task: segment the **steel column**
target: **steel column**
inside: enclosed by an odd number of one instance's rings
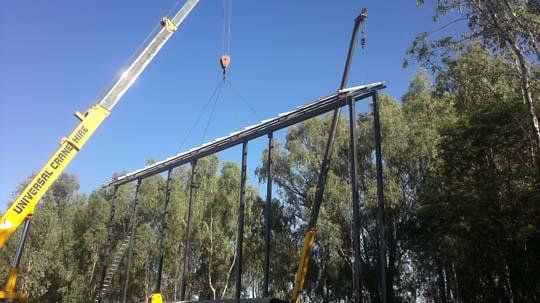
[[[242,262],[243,243],[244,229],[244,211],[245,205],[246,177],[248,142],[244,140],[242,147],[242,159],[240,191],[240,202],[238,210],[238,228],[237,233],[236,256],[236,281],[235,298],[238,303],[240,301],[241,293]]]
[[[387,292],[386,269],[386,247],[385,242],[384,219],[384,205],[383,170],[382,163],[381,140],[381,131],[379,111],[378,93],[375,91],[372,98],[373,102],[374,130],[375,136],[376,162],[377,192],[378,209],[377,207],[377,219],[379,243],[380,266],[382,299],[383,303],[387,303]]]
[[[161,292],[161,288],[162,272],[163,265],[165,252],[165,241],[167,225],[168,221],[169,205],[171,189],[172,179],[172,169],[169,169],[167,175],[167,179],[165,187],[165,193],[163,210],[161,227],[160,238],[160,255],[158,264],[158,268],[157,272],[155,289],[154,293],[158,293]]]
[[[135,233],[136,229],[137,222],[138,202],[139,198],[140,188],[142,180],[138,178],[137,182],[134,200],[132,210],[132,214],[130,232],[130,236],[129,241],[127,262],[125,272],[124,286],[123,293],[123,298],[122,303],[126,303],[128,287],[129,283],[129,276],[133,253]]]
[[[102,250],[101,259],[101,264],[100,266],[101,270],[100,283],[96,295],[99,297],[99,302],[104,298],[101,298],[102,294],[102,288],[105,281],[106,274],[107,270],[107,260],[109,256],[112,243],[112,234],[114,218],[115,217],[116,205],[117,193],[119,186],[114,186],[110,212],[108,221],[107,226],[107,232],[106,241],[104,246]]]
[[[350,137],[349,141],[350,145],[349,151],[350,155],[351,184],[352,190],[352,206],[353,210],[352,225],[353,229],[352,232],[354,256],[353,286],[354,296],[354,302],[359,303],[362,301],[361,278],[361,265],[360,242],[359,222],[360,218],[359,199],[358,169],[357,148],[357,141],[358,143],[356,128],[356,114],[355,103],[353,99],[349,97],[349,133]]]
[[[186,234],[184,246],[184,250],[183,271],[181,287],[180,292],[180,299],[185,300],[188,275],[190,258],[191,246],[191,239],[190,235],[192,215],[192,207],[195,191],[196,184],[195,181],[195,171],[197,162],[196,160],[191,163],[192,169],[191,173],[189,201],[188,202],[188,214],[186,230]]]
[[[265,211],[265,244],[264,267],[263,297],[268,297],[269,281],[269,270],[271,232],[271,214],[272,210],[271,206],[272,200],[272,167],[273,137],[273,133],[268,133],[268,143],[267,166],[267,189]]]

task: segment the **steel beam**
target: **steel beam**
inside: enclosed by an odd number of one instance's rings
[[[190,267],[191,239],[190,235],[191,231],[192,211],[192,206],[196,188],[195,177],[197,161],[196,160],[191,163],[192,171],[191,170],[190,191],[188,205],[188,214],[186,230],[186,234],[184,246],[184,250],[183,271],[181,287],[180,292],[180,300],[186,300],[186,292],[187,280],[189,275]]]
[[[271,229],[272,195],[272,185],[273,181],[272,176],[272,165],[273,139],[273,133],[268,133],[268,143],[267,166],[267,189],[265,210],[264,214],[265,220],[265,240],[264,269],[263,298],[268,296],[269,283],[270,253]]]
[[[239,303],[241,295],[242,262],[243,245],[244,229],[244,211],[245,205],[246,179],[247,159],[248,147],[248,143],[246,140],[242,145],[242,159],[240,191],[240,202],[238,210],[238,227],[237,232],[236,255],[236,279],[235,298]]]
[[[382,296],[382,303],[387,303],[387,294],[386,267],[386,250],[384,224],[384,192],[382,159],[381,142],[381,132],[378,96],[377,92],[375,92],[372,97],[373,105],[374,127],[375,138],[376,160],[377,195],[378,206],[377,211],[377,220],[379,244],[380,279]]]
[[[160,255],[158,263],[158,268],[156,276],[156,282],[155,289],[154,293],[158,293],[161,292],[161,287],[162,273],[165,251],[165,241],[167,225],[168,221],[169,205],[171,191],[172,179],[172,169],[168,169],[167,178],[165,188],[165,193],[163,209],[161,228],[160,235]]]
[[[137,221],[137,215],[138,209],[140,188],[142,181],[141,179],[138,179],[136,187],[135,195],[133,204],[132,208],[132,212],[130,232],[130,236],[129,241],[127,262],[125,270],[125,274],[124,283],[122,302],[126,303],[128,289],[129,283],[129,275],[132,262],[133,251]]]
[[[125,184],[140,178],[144,178],[161,173],[171,168],[177,167],[191,162],[195,160],[221,151],[248,141],[288,127],[292,125],[326,113],[347,105],[347,98],[351,97],[356,101],[362,100],[371,96],[373,92],[386,88],[385,83],[381,82],[377,82],[372,84],[341,89],[336,93],[300,107],[293,111],[281,114],[277,117],[263,121],[256,125],[248,127],[241,131],[233,133],[223,138],[218,139],[213,142],[204,144],[187,152],[179,154],[141,169],[117,178],[103,185],[104,187]]]
[[[355,103],[351,98],[349,101],[349,133],[350,137],[349,140],[350,146],[349,150],[350,156],[350,160],[352,199],[352,206],[353,210],[352,223],[353,228],[352,232],[354,256],[353,286],[354,296],[354,302],[358,303],[362,302],[361,281],[361,264],[360,243],[359,220],[360,220],[359,197],[358,171],[357,146],[358,139],[356,129],[356,114]]]

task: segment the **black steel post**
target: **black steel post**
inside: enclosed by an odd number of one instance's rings
[[[379,112],[378,92],[375,92],[372,97],[373,103],[374,128],[375,136],[376,160],[377,193],[378,208],[377,209],[377,219],[379,243],[380,266],[382,299],[383,303],[387,303],[387,292],[386,269],[386,251],[384,225],[384,208],[383,173],[382,161],[381,142],[381,130]]]
[[[127,261],[125,271],[124,287],[123,292],[123,298],[122,303],[126,303],[128,287],[129,283],[129,277],[130,269],[132,262],[133,250],[134,246],[135,234],[137,222],[138,202],[141,184],[142,180],[138,178],[137,182],[134,200],[132,208],[132,212],[130,232]]]
[[[244,219],[245,197],[246,170],[247,166],[247,154],[248,142],[244,140],[242,147],[242,163],[241,172],[240,195],[240,202],[238,210],[238,227],[237,232],[236,255],[236,281],[235,298],[238,303],[240,301],[241,293],[242,262],[243,243],[244,229]]]
[[[273,133],[268,133],[268,143],[267,166],[267,189],[265,211],[265,244],[264,267],[263,297],[268,297],[269,281],[269,270],[271,231],[271,216],[272,208],[271,210],[272,196],[272,167],[273,137]]]
[[[113,226],[116,208],[117,193],[119,186],[114,186],[110,212],[108,221],[107,226],[107,232],[105,245],[102,249],[102,253],[100,258],[101,262],[100,266],[101,270],[100,283],[97,290],[97,294],[98,302],[101,302],[102,291],[101,290],[104,284],[107,270],[107,262],[112,244],[112,236]]]
[[[352,225],[353,229],[352,231],[354,255],[353,287],[354,295],[354,302],[359,303],[362,301],[361,278],[361,263],[359,222],[360,218],[359,199],[358,169],[357,148],[357,141],[358,143],[356,128],[356,116],[355,101],[350,97],[348,98],[349,108],[349,124],[350,146],[349,150],[350,156],[351,183],[352,191],[352,204],[353,212]]]
[[[165,241],[167,225],[168,221],[169,205],[171,189],[172,181],[172,168],[168,170],[167,179],[165,187],[165,193],[163,209],[161,228],[160,235],[160,255],[158,264],[158,268],[156,278],[156,282],[155,289],[154,293],[158,293],[161,292],[161,288],[162,272],[163,265],[165,252]]]
[[[189,264],[190,260],[191,244],[190,245],[191,240],[190,233],[191,228],[192,212],[192,207],[195,191],[196,184],[195,181],[195,171],[197,162],[196,160],[191,163],[192,167],[190,185],[190,191],[188,205],[188,214],[186,230],[186,235],[184,244],[183,269],[182,280],[180,292],[180,300],[186,300],[186,292],[187,280],[189,275],[188,271],[190,266]]]

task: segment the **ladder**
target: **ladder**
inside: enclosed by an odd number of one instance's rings
[[[102,302],[112,282],[114,275],[118,269],[129,242],[129,237],[125,237],[127,238],[120,243],[119,244],[113,256],[112,261],[110,266],[107,270],[103,283],[100,287],[100,291],[99,295],[95,299],[94,303]]]

